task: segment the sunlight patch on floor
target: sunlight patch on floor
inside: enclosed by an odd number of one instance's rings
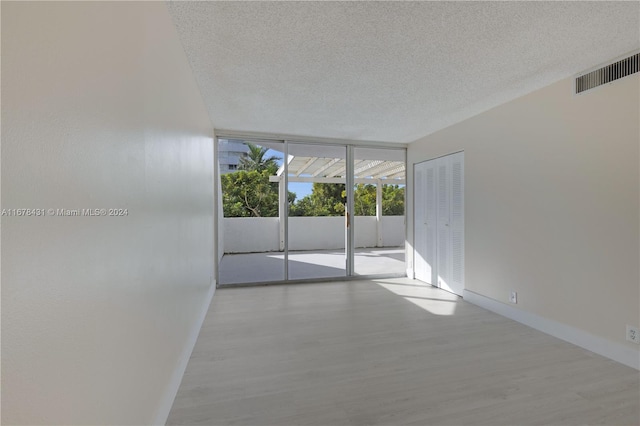
[[[394,283],[379,281],[374,281],[380,286],[402,298],[427,311],[434,315],[445,316],[454,315],[459,297],[455,295],[426,284],[410,284]]]

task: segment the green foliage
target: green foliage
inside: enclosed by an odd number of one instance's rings
[[[354,214],[357,216],[376,216],[376,186],[369,184],[356,184],[354,191]]]
[[[262,147],[248,143],[249,153],[240,159],[239,168],[237,172],[228,173],[221,176],[221,183],[223,195],[223,209],[224,217],[278,217],[278,184],[269,182],[269,176],[275,175],[278,169],[278,158],[274,156],[266,157],[269,148]],[[295,193],[288,192],[288,202],[292,204],[295,200]]]
[[[274,175],[277,168],[277,163],[265,166],[263,162],[263,166],[256,166],[254,170],[242,170],[221,176],[223,196],[223,205],[224,217],[278,217],[278,184],[269,182],[269,176]],[[304,197],[296,202],[296,194],[288,191],[289,216],[344,216],[346,199],[345,184],[314,183],[312,193]],[[374,216],[376,212],[376,186],[371,184],[357,184],[354,190],[354,213],[358,216]],[[383,198],[382,203],[383,215],[404,215],[404,188],[397,185],[383,185],[382,192]],[[257,160],[255,164],[261,163]]]
[[[344,204],[346,201],[345,186],[344,184],[313,183],[312,193],[304,197],[290,207],[290,216],[343,216],[345,211]]]
[[[400,215],[404,215],[405,213],[404,205],[405,193],[405,188],[398,185],[383,185],[382,189],[383,197],[382,203],[383,211],[383,215],[387,216]]]
[[[277,183],[268,182],[270,173],[267,169],[260,172],[256,170],[242,170],[236,172],[225,174],[221,176],[221,183],[223,195],[223,207],[224,217],[278,217],[278,192]]]
[[[255,171],[261,172],[267,170],[272,175],[276,174],[278,168],[277,157],[273,156],[265,158],[268,148],[254,145],[250,143],[246,143],[250,151],[240,159],[238,170]]]
[[[356,184],[354,191],[354,214],[357,216],[372,216],[376,215],[376,185],[370,184]],[[404,215],[404,188],[397,185],[382,185],[382,214],[386,216],[399,215]]]
[[[224,217],[278,217],[278,183],[269,182],[269,176],[276,175],[278,168],[278,158],[274,156],[266,157],[268,148],[248,143],[249,153],[240,159],[239,171],[221,175]],[[346,193],[344,184],[313,183],[312,193],[296,201],[296,193],[288,192],[287,197],[290,216],[341,216],[345,214]],[[376,184],[357,184],[354,190],[354,213],[358,216],[376,216]],[[404,215],[404,188],[397,185],[382,185],[382,215]]]
[[[343,216],[345,211],[346,196],[345,185],[341,184],[314,183],[312,193],[306,196],[291,206],[290,216]],[[358,216],[376,216],[376,186],[371,184],[357,184],[354,190],[354,213]],[[382,185],[382,201],[383,215],[404,215],[404,188],[397,185]]]

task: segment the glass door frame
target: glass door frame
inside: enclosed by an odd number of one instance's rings
[[[370,143],[354,141],[328,140],[310,138],[306,140],[274,137],[246,136],[232,132],[216,132],[213,139],[214,147],[214,178],[213,187],[215,192],[214,201],[214,246],[213,253],[216,266],[215,271],[216,288],[287,284],[344,280],[355,280],[371,278],[387,278],[407,275],[390,274],[376,275],[355,275],[354,259],[355,255],[354,185],[354,148],[377,148],[404,151],[405,177],[407,160],[406,156],[407,148],[406,144],[394,144]],[[225,284],[220,284],[220,251],[225,249],[219,246],[219,232],[223,225],[224,214],[220,217],[222,195],[220,184],[219,155],[219,139],[240,139],[252,143],[282,143],[284,147],[284,163],[283,178],[286,205],[280,214],[279,219],[284,221],[284,281],[261,281],[241,283]],[[345,276],[296,279],[289,279],[289,211],[287,199],[289,180],[288,160],[289,154],[289,144],[336,146],[345,147],[346,158],[345,185],[347,205],[346,212],[348,226],[345,227]],[[404,210],[404,215],[406,223],[407,200],[405,191]],[[405,224],[404,235],[406,241],[407,236],[407,228]],[[405,264],[407,256],[405,250]]]
[[[284,230],[285,238],[285,282],[290,283],[299,283],[317,281],[332,281],[345,279],[353,275],[353,262],[348,261],[351,259],[349,253],[353,251],[353,233],[348,231],[353,228],[353,220],[350,221],[351,226],[345,229],[345,238],[346,242],[344,251],[345,255],[345,274],[337,276],[315,277],[289,279],[289,209],[285,208]],[[285,176],[285,193],[288,193],[289,185],[289,172],[288,168],[289,148],[290,145],[313,145],[321,147],[327,146],[343,148],[345,151],[345,186],[347,203],[347,208],[345,212],[345,216],[353,218],[352,203],[353,205],[353,191],[349,192],[349,176],[353,177],[353,166],[349,156],[352,155],[352,147],[346,143],[336,143],[328,144],[320,142],[308,141],[298,141],[284,140],[285,150],[285,166],[284,170]]]

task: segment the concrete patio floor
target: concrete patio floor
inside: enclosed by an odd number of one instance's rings
[[[225,254],[222,259],[220,265],[219,284],[231,284],[257,282],[280,281],[284,280],[284,252],[265,252],[259,253]],[[289,251],[289,279],[294,280],[345,276],[345,253],[343,249],[334,250],[304,251]],[[405,274],[404,247],[387,247],[385,248],[363,248],[355,250],[354,262],[356,275]]]

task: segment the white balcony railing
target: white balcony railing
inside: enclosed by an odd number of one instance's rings
[[[241,253],[279,251],[281,246],[280,241],[280,225],[278,216],[267,218],[224,218],[223,223],[224,228],[221,240],[224,253]],[[345,217],[289,217],[289,250],[315,250],[340,249],[345,247]],[[375,247],[394,247],[403,246],[405,241],[405,231],[404,216],[382,216],[381,227],[377,227],[376,216],[356,216],[354,223],[356,248]]]

